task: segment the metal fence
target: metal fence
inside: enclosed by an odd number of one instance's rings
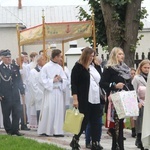
[[[145,59],[149,59],[150,61],[150,52],[147,53],[147,56],[143,51],[140,57],[137,51],[135,54],[134,64],[135,68],[137,68],[140,62]],[[105,54],[101,54],[101,58],[103,63],[101,64],[104,65],[106,63],[109,58],[109,54],[103,55]]]

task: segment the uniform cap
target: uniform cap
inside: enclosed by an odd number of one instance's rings
[[[0,56],[8,57],[12,57],[11,56],[10,50],[6,49],[8,50],[1,50],[0,52]]]

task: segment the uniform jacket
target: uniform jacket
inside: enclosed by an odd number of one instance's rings
[[[19,90],[21,94],[24,94],[24,89],[23,84],[19,70],[19,67],[16,65],[11,64],[11,69],[9,69],[3,62],[0,66],[0,96],[3,96],[3,98],[2,102],[14,101],[18,101],[19,100],[20,102],[20,99]]]

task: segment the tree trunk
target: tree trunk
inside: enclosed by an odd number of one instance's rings
[[[120,47],[122,42],[121,43],[120,36],[120,28],[118,22],[118,20],[114,20],[113,18],[113,14],[115,11],[115,7],[112,6],[108,3],[104,2],[104,0],[101,0],[101,7],[104,19],[106,30],[107,40],[108,44],[108,48],[109,52],[111,51],[113,47]]]
[[[140,22],[138,17],[137,19],[140,9],[141,11],[141,1],[143,0],[132,0],[132,2],[127,4],[126,12],[125,27],[125,38],[124,45],[123,47],[126,58],[125,56],[125,62],[126,62],[128,66],[133,67],[134,65],[134,59],[136,47],[137,38],[138,34],[139,24]],[[135,51],[134,49],[135,47]]]

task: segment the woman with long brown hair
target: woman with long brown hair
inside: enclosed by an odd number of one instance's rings
[[[79,60],[75,65],[72,70],[71,77],[71,87],[73,98],[73,106],[79,109],[80,112],[84,114],[84,118],[82,124],[81,129],[78,135],[74,135],[70,145],[72,148],[72,150],[78,150],[80,149],[79,140],[80,137],[84,130],[85,130],[88,123],[89,121],[91,125],[92,146],[92,150],[101,150],[100,146],[98,142],[100,129],[99,121],[100,109],[99,89],[100,76],[96,69],[94,70],[94,67],[93,67],[89,69],[89,67],[92,62],[95,55],[95,51],[91,48],[87,47],[85,48],[84,48],[80,58]],[[92,91],[92,86],[94,83],[95,87]],[[92,77],[93,74],[93,79]],[[94,92],[94,96],[93,94]]]

